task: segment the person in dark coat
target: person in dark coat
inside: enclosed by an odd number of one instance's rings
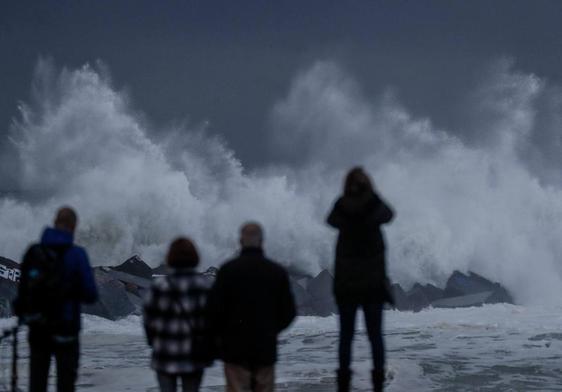
[[[212,280],[194,271],[200,259],[192,241],[186,238],[179,238],[171,243],[167,256],[167,264],[172,271],[169,275],[156,278],[147,294],[144,306],[144,326],[148,343],[152,349],[151,367],[156,371],[161,392],[176,392],[178,379],[181,379],[183,392],[198,392],[202,380],[204,369],[212,364],[212,347],[208,344],[211,340],[206,321],[205,310],[208,293],[212,285]]]
[[[209,300],[208,314],[219,341],[219,350],[221,358],[224,362],[227,391],[234,392],[251,390],[261,392],[274,391],[274,365],[277,360],[278,334],[290,325],[296,314],[295,306],[289,283],[288,275],[283,267],[266,257],[262,248],[263,234],[261,227],[255,223],[249,223],[242,226],[240,234],[241,251],[239,256],[225,263],[218,272]]]
[[[32,245],[24,255],[21,265],[21,277],[18,289],[18,295],[14,304],[16,314],[21,322],[29,325],[29,339],[30,359],[29,392],[46,392],[51,359],[54,355],[56,362],[58,392],[71,392],[75,390],[79,361],[79,334],[81,327],[81,304],[94,303],[97,299],[97,289],[86,251],[73,243],[74,233],[77,223],[77,215],[70,207],[64,207],[58,210],[53,227],[45,229],[42,235],[40,244]],[[44,265],[56,259],[57,268],[49,272],[49,279],[56,283],[56,287],[50,289],[50,293],[43,293],[44,298],[36,298],[38,293],[33,291],[37,281],[45,278],[46,274],[43,270]]]
[[[355,322],[357,310],[361,307],[364,313],[368,335],[371,344],[374,366],[372,378],[375,391],[382,391],[384,379],[384,368],[385,358],[382,334],[382,312],[384,303],[392,301],[386,274],[385,257],[385,243],[380,226],[391,221],[394,215],[392,210],[376,193],[367,174],[360,168],[354,168],[346,175],[343,196],[339,197],[327,219],[327,223],[339,231],[336,247],[334,281],[334,294],[339,309],[340,325],[338,384],[338,392],[349,391],[351,376],[351,347],[355,331]]]

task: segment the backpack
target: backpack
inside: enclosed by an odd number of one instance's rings
[[[65,275],[64,256],[69,247],[49,247],[42,245],[33,245],[27,252],[21,267],[20,287],[18,297],[18,315],[21,321],[31,326],[39,326],[46,329],[55,330],[63,324],[63,308],[67,290],[67,282],[65,282]]]

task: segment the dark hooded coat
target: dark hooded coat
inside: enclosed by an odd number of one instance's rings
[[[334,293],[338,303],[375,303],[392,302],[392,298],[389,290],[385,262],[385,241],[380,226],[391,221],[394,214],[391,208],[374,192],[368,192],[364,194],[353,196],[342,196],[336,202],[327,219],[327,223],[339,231],[336,248],[334,279]]]

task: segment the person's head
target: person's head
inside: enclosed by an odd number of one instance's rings
[[[66,231],[72,233],[75,231],[77,224],[77,220],[78,220],[76,212],[71,208],[66,206],[61,208],[57,211],[54,223],[54,227],[57,229]]]
[[[354,167],[347,173],[344,184],[344,195],[349,196],[364,195],[364,194],[373,192],[373,187],[370,179],[366,172],[360,167]]]
[[[254,222],[249,222],[242,225],[240,231],[240,243],[243,248],[261,248],[263,243],[263,229],[258,223]]]
[[[166,261],[167,265],[172,268],[195,268],[199,263],[199,256],[196,248],[193,242],[189,238],[179,237],[172,242],[169,248]]]

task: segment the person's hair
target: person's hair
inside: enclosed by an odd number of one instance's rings
[[[243,248],[252,247],[261,247],[263,242],[263,230],[259,223],[253,222],[247,222],[241,226],[240,231],[240,243]]]
[[[373,188],[372,183],[367,173],[360,167],[353,167],[347,174],[345,178],[344,187],[344,195],[347,196],[361,195],[373,192]]]
[[[179,237],[173,241],[170,245],[166,261],[168,266],[175,268],[195,268],[199,263],[199,255],[193,242],[189,238]]]
[[[73,233],[76,228],[78,219],[76,212],[71,208],[67,206],[60,208],[57,212],[54,223],[54,227],[57,229],[64,230]]]

